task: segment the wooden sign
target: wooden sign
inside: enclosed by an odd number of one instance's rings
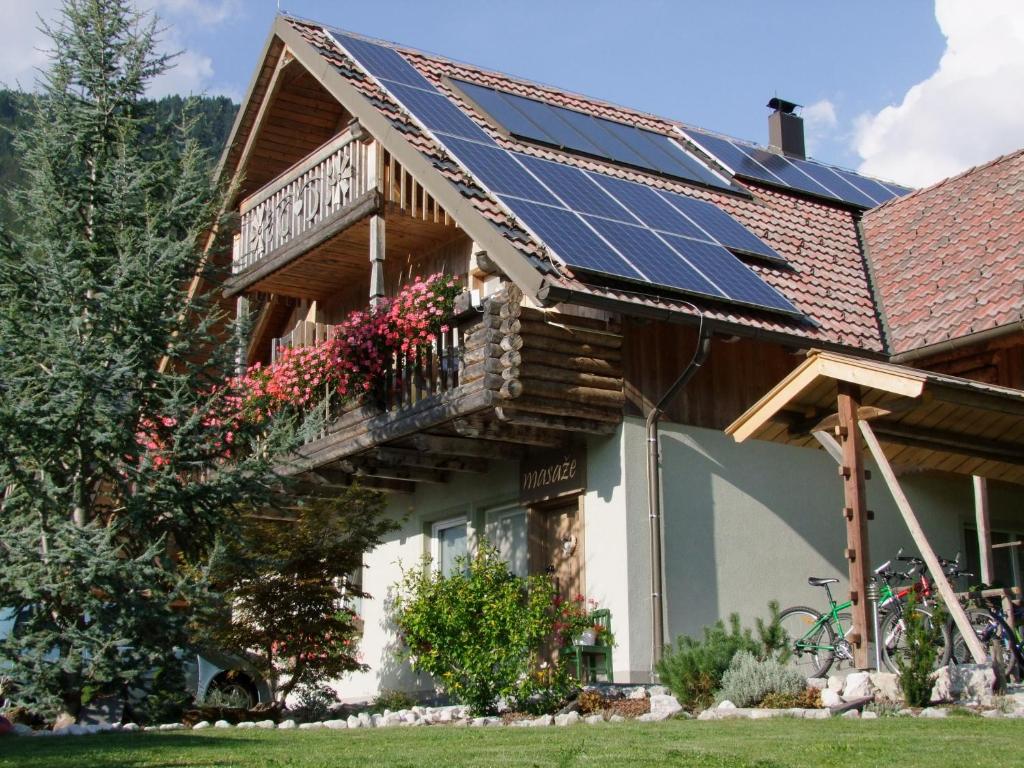
[[[521,504],[528,504],[575,492],[582,492],[586,490],[586,450],[584,445],[574,445],[557,449],[532,451],[520,462],[519,495]]]

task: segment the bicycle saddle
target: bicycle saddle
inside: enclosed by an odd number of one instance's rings
[[[830,583],[836,583],[840,580],[837,578],[826,578],[808,577],[808,584],[811,586],[824,586]]]

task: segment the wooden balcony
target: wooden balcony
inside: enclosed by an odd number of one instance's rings
[[[527,446],[560,447],[578,434],[609,434],[622,420],[624,400],[621,367],[621,336],[604,322],[562,316],[520,306],[514,287],[486,300],[481,308],[467,308],[456,317],[449,332],[441,336],[430,351],[412,360],[395,360],[378,390],[357,405],[326,402],[326,429],[307,443],[287,470],[322,483],[345,484],[358,477],[362,483],[410,493],[421,482],[445,482],[453,472],[486,471],[492,459],[516,459]],[[317,334],[315,328],[301,331],[304,337]]]

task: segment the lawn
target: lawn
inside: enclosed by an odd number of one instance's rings
[[[791,720],[710,722],[680,721],[651,724],[613,724],[532,729],[428,727],[346,731],[217,731],[120,734],[43,739],[5,738],[0,742],[0,766],[24,768],[192,767],[241,768],[319,768],[405,766],[525,766],[603,766],[699,766],[703,768],[856,768],[1000,766],[1020,765],[1024,754],[1024,721],[957,718],[935,721],[887,718],[873,721],[809,721]]]

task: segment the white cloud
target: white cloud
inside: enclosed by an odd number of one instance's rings
[[[156,11],[163,28],[159,48],[164,53],[181,53],[174,61],[174,67],[153,81],[148,94],[155,97],[175,93],[185,94],[216,93],[225,91],[217,86],[212,57],[186,45],[184,34],[197,27],[212,27],[229,21],[244,10],[241,0],[139,0],[136,6],[147,12]],[[6,2],[2,3],[5,31],[5,45],[0,47],[0,86],[28,90],[34,89],[39,71],[48,65],[51,42],[39,29],[41,18],[53,23],[57,18],[63,0],[32,0],[32,2]]]
[[[822,143],[830,139],[838,123],[835,105],[829,99],[822,99],[802,109],[801,114],[804,121],[806,146],[807,154],[811,156],[815,155]]]
[[[936,18],[948,43],[934,74],[909,89],[900,103],[858,118],[853,146],[863,160],[860,172],[918,186],[930,184],[1024,145],[1024,10],[1019,0],[987,0],[983,2],[963,2],[959,0],[936,0]]]

